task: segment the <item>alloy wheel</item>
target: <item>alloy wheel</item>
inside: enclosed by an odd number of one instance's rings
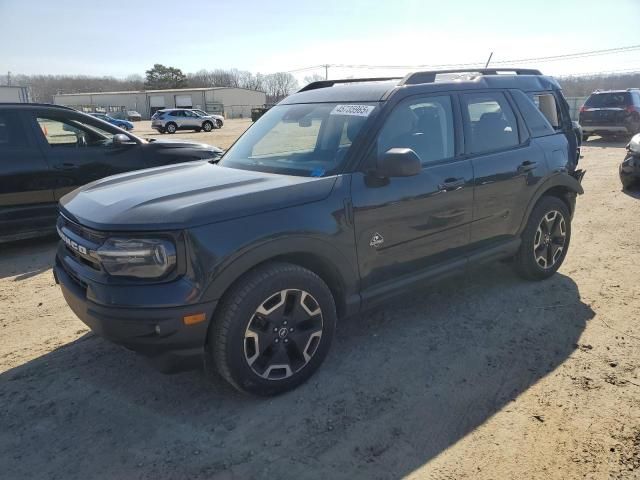
[[[541,268],[548,269],[552,268],[558,261],[561,257],[565,247],[567,233],[565,220],[563,215],[557,210],[551,210],[542,219],[536,231],[533,246],[535,261]]]
[[[309,292],[297,289],[286,289],[271,295],[256,309],[249,322],[244,334],[244,348],[245,360],[256,375],[268,380],[280,380],[290,377],[307,365],[317,351],[323,332],[323,314],[318,302]]]

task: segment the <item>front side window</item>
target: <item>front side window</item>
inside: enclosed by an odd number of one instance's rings
[[[469,146],[470,153],[479,153],[504,149],[518,145],[519,141],[516,117],[503,94],[499,92],[492,92],[488,93],[474,93],[462,95],[462,107],[467,117],[468,129],[467,142]]]
[[[37,119],[39,126],[48,144],[53,147],[84,147],[109,146],[112,142],[114,134],[95,126],[77,120],[67,119],[48,118],[39,116]]]
[[[374,103],[357,104],[320,103],[313,104],[278,105],[272,108],[255,123],[231,148],[219,163],[226,167],[302,176],[327,176],[340,172],[347,154],[352,144],[377,107]]]
[[[392,148],[411,148],[419,157],[423,165],[454,157],[454,126],[451,100],[449,96],[435,96],[408,100],[397,105],[387,119],[377,139],[377,153],[379,157]]]

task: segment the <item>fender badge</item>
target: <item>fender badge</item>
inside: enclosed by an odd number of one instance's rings
[[[381,234],[380,234],[376,232],[371,239],[369,245],[372,247],[377,248],[381,246],[384,242],[384,239]]]

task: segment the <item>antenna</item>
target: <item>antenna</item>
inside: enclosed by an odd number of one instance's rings
[[[484,68],[488,68],[490,62],[492,58],[493,52],[494,51],[491,51],[486,63]]]

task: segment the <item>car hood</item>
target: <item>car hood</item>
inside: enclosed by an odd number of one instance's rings
[[[210,151],[214,151],[221,154],[225,152],[217,147],[206,143],[175,139],[176,140],[166,139],[155,139],[151,138],[149,139],[145,139],[149,144],[154,146],[154,148],[196,148],[205,150]]]
[[[320,200],[328,196],[335,182],[335,177],[315,178],[271,174],[228,168],[205,162],[190,162],[117,175],[93,182],[66,195],[60,201],[60,210],[65,216],[89,228],[112,231],[143,231],[184,229]]]

